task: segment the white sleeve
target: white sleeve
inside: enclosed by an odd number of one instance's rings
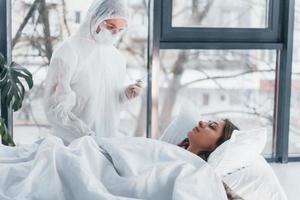
[[[120,77],[120,78],[124,78],[124,80],[123,79],[122,84],[119,94],[119,100],[121,105],[123,105],[129,102],[130,101],[127,97],[125,92],[127,87],[128,87],[129,83],[126,79],[129,79],[128,76],[126,68],[126,59],[121,55],[123,54],[118,53],[118,50],[117,52],[120,57],[121,62],[120,65],[123,66],[124,66],[124,77]],[[125,83],[124,85],[123,80]]]
[[[60,129],[65,130],[62,137],[64,137],[63,139],[67,141],[71,141],[85,135],[94,135],[94,132],[89,128],[85,122],[84,122],[73,113],[72,110],[76,104],[76,93],[72,90],[71,85],[71,79],[74,72],[73,72],[72,68],[76,66],[68,66],[73,63],[68,64],[61,58],[56,58],[54,57],[51,62],[48,73],[46,84],[44,102],[45,111],[48,119],[51,124],[56,127]]]

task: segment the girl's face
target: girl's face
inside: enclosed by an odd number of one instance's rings
[[[225,123],[223,120],[218,120],[214,121],[210,121],[206,122],[202,121],[199,121],[198,125],[194,128],[188,133],[189,144],[189,148],[192,149],[197,149],[197,151],[211,151],[215,149],[217,144],[217,142],[222,136]]]
[[[113,34],[115,34],[124,30],[127,28],[127,21],[125,19],[119,18],[121,19],[118,18],[114,19],[109,19],[105,20],[102,22],[101,23],[97,28],[96,32],[99,33],[101,29],[101,28],[105,28]]]

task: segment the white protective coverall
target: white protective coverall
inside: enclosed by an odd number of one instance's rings
[[[44,100],[44,108],[48,119],[53,129],[53,134],[63,139],[65,143],[69,143],[73,140],[82,136],[91,135],[98,137],[111,137],[118,136],[119,119],[121,104],[128,99],[124,93],[125,88],[123,84],[125,80],[126,72],[126,63],[125,59],[113,45],[111,40],[106,43],[97,35],[96,30],[98,26],[103,20],[117,18],[127,19],[127,10],[123,0],[96,0],[91,5],[84,21],[77,32],[69,38],[53,53],[46,80],[46,84]]]

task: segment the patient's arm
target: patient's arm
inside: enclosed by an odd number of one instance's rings
[[[223,182],[224,187],[227,195],[228,200],[243,200],[243,198],[242,198],[235,193],[227,184]]]

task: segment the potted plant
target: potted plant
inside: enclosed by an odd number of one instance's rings
[[[1,100],[1,104],[3,104],[9,108],[11,108],[13,112],[18,111],[22,106],[22,102],[24,98],[25,93],[25,89],[24,82],[22,82],[22,78],[28,86],[29,90],[33,87],[33,82],[32,75],[27,69],[20,65],[14,62],[8,65],[3,55],[0,52],[0,82]],[[10,135],[6,126],[4,122],[4,119],[0,118],[0,134],[2,138],[2,144],[10,146],[15,146],[13,139]]]

